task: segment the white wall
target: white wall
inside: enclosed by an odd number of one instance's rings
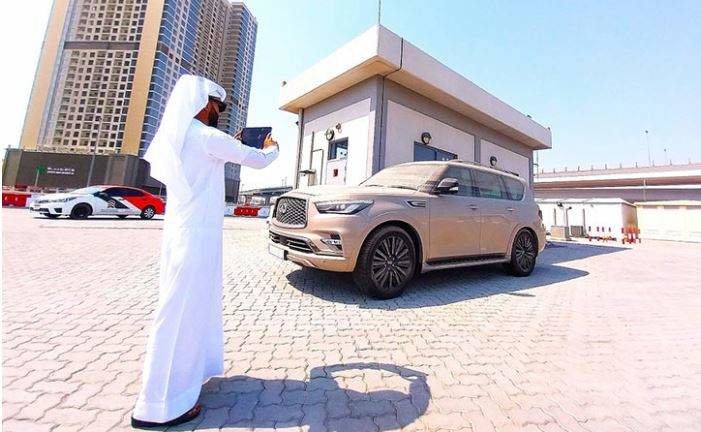
[[[647,205],[641,202],[637,209],[640,232],[641,239],[651,239],[683,241],[701,242],[701,203],[693,205]]]
[[[348,138],[348,153],[346,179],[346,185],[357,185],[371,174],[368,170],[372,165],[368,160],[372,153],[372,143],[374,132],[370,126],[374,117],[374,112],[370,112],[370,100],[368,99],[356,103],[345,108],[314,120],[305,126],[305,134],[303,138],[302,147],[300,169],[305,170],[311,167],[317,170],[316,184],[326,184],[326,174],[329,142],[325,136],[326,129],[333,128],[335,133],[334,140]],[[338,122],[338,118],[344,118],[343,114],[344,110],[355,112],[364,112],[368,114]],[[311,176],[300,176],[300,187],[311,185]],[[312,151],[319,151],[322,156],[321,162],[311,161]],[[336,129],[337,123],[341,125],[340,131]]]
[[[460,160],[474,161],[474,136],[450,126],[433,118],[389,100],[387,110],[385,167],[401,163],[410,162],[414,160],[414,142],[420,142],[422,132],[429,132],[432,137],[430,146],[456,154]]]
[[[619,201],[615,202],[595,201],[588,202],[562,200],[563,208],[572,207],[568,212],[568,218],[569,226],[584,226],[585,232],[592,236],[610,235],[616,238],[621,238],[621,228],[637,224],[634,206]],[[557,200],[549,199],[545,200],[535,200],[542,212],[544,225],[549,232],[553,225],[563,226],[565,222],[564,209],[557,207]]]
[[[516,173],[529,184],[530,182],[529,160],[528,158],[501,147],[489,141],[482,139],[480,153],[480,163],[486,166],[490,166],[490,160],[491,156],[497,156],[497,163],[496,167],[502,169]]]

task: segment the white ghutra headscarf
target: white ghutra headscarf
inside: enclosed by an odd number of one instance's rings
[[[217,84],[203,77],[191,75],[183,75],[178,80],[173,89],[169,98],[159,127],[143,158],[150,163],[150,175],[165,184],[167,191],[187,200],[192,196],[191,186],[188,182],[183,169],[181,154],[186,133],[195,115],[207,105],[209,96],[214,96],[223,102],[226,96],[225,90]]]

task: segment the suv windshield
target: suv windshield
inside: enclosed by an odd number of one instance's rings
[[[361,183],[364,186],[373,186],[388,187],[417,190],[426,183],[440,165],[438,164],[408,164],[404,165],[399,165],[387,168],[379,172]]]
[[[93,186],[92,187],[88,187],[74,190],[69,193],[78,194],[93,194],[102,190],[102,188]]]

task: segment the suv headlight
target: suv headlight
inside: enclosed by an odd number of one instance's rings
[[[319,213],[343,214],[348,215],[357,213],[373,204],[372,200],[344,200],[340,201],[328,201],[316,202],[315,205]]]

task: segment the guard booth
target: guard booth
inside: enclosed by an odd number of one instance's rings
[[[442,160],[458,159],[475,162],[513,172],[532,184],[533,172],[533,151],[551,148],[551,131],[508,105],[382,26],[374,26],[295,78],[283,83],[280,96],[281,109],[298,115],[298,133],[295,187],[325,184],[357,184],[384,167],[411,161]]]

